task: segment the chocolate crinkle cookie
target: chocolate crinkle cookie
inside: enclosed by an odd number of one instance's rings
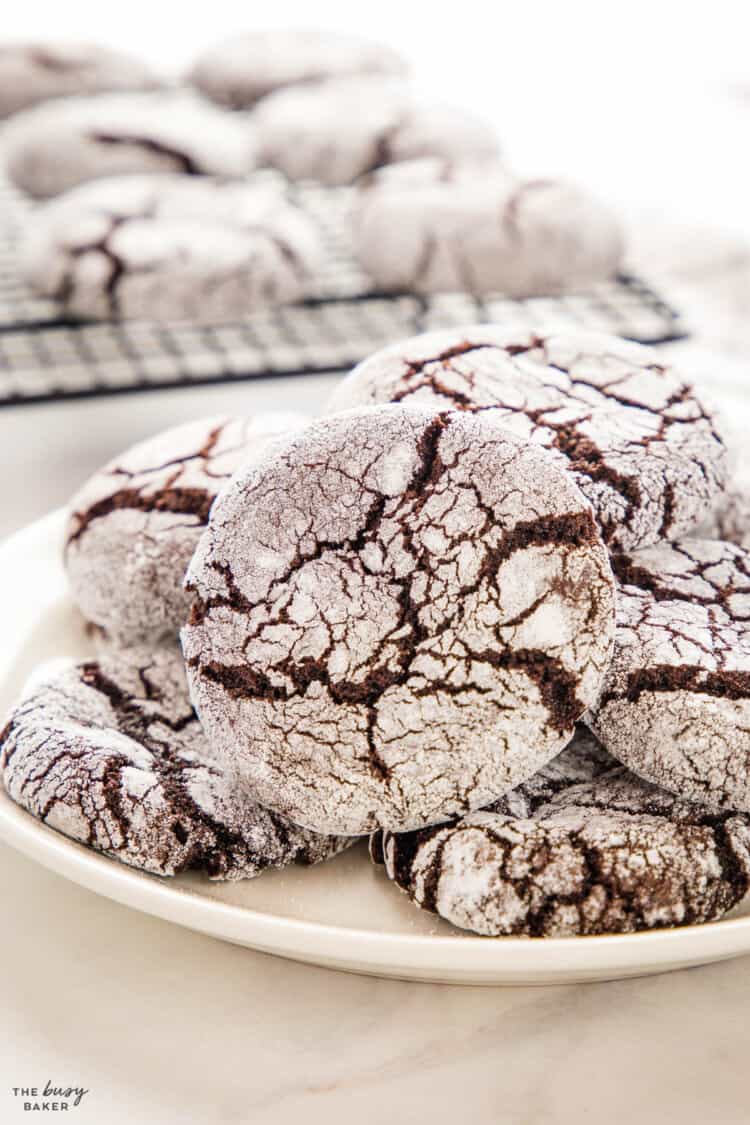
[[[209,748],[188,697],[181,654],[176,646],[155,651],[133,649],[106,661],[68,662],[39,671],[0,735],[0,768],[5,788],[13,800],[55,830],[143,871],[169,876],[190,869],[206,872],[211,878],[229,880],[254,877],[266,868],[319,862],[341,851],[351,841],[315,835],[300,829],[251,800],[220,767]]]
[[[483,154],[463,146],[439,148],[422,145],[420,151],[403,152],[402,163],[382,168],[362,181],[354,211],[355,252],[362,266],[381,289],[429,294],[437,292],[499,293],[516,298],[550,295],[586,287],[614,276],[622,262],[623,242],[619,224],[610,210],[573,184],[547,179],[521,180],[495,159],[470,159]],[[419,155],[439,156],[443,159],[407,160]]]
[[[636,773],[673,792],[717,808],[750,810],[750,553],[739,546],[715,540],[687,539],[628,554],[613,555],[612,563],[619,585],[615,652],[599,698],[587,719],[608,750]]]
[[[140,90],[156,88],[162,83],[146,64],[126,53],[90,43],[54,42],[41,41],[8,43],[0,46],[0,118],[4,118],[40,102],[53,98],[122,90]]]
[[[384,864],[386,873],[419,907],[437,913],[458,927],[484,935],[518,935],[542,937],[621,933],[706,922],[719,918],[743,898],[750,882],[750,818],[741,814],[712,812],[641,780],[603,753],[588,734],[580,730],[566,751],[531,781],[494,805],[446,824],[407,834],[381,833],[370,842],[374,860]]]
[[[679,371],[664,364],[655,350],[619,338],[591,332],[572,332],[542,335],[489,324],[425,334],[381,350],[357,366],[338,386],[328,404],[329,412],[388,402],[486,414],[522,439],[542,444],[573,472],[574,479],[593,507],[604,538],[610,548],[628,550],[690,533],[707,514],[724,487],[728,476],[727,451],[716,416]]]
[[[4,132],[4,161],[7,174],[16,185],[36,198],[55,196],[87,180],[129,174],[173,173],[243,178],[256,164],[255,132],[249,122],[183,91],[162,91],[153,93],[119,93],[63,99],[34,107],[15,116]]]
[[[295,86],[280,91],[263,100],[252,114],[252,123],[257,128],[261,158],[293,180],[315,180],[331,186],[349,183],[381,166],[422,156],[486,157],[497,155],[499,145],[495,129],[490,124],[459,107],[426,101],[417,97],[405,83],[373,78],[345,78],[309,86]]]
[[[326,255],[316,227],[303,211],[276,188],[177,175],[132,176],[88,182],[39,207],[33,215],[22,252],[22,265],[28,281],[39,294],[57,300],[69,315],[90,318],[140,318],[211,323],[238,319],[257,310],[302,300],[317,279]]]
[[[127,450],[96,473],[73,498],[65,537],[64,560],[72,595],[86,619],[123,644],[175,634],[188,615],[191,600],[182,585],[186,568],[206,524],[214,499],[236,469],[260,456],[269,443],[304,423],[304,417],[294,414],[274,413],[247,418],[214,417],[191,422],[159,434]]]
[[[357,36],[316,29],[266,29],[236,35],[209,48],[196,59],[186,79],[215,101],[236,108],[245,108],[277,89],[288,86],[356,75],[404,75],[408,68],[404,59],[392,47]]]
[[[608,558],[586,499],[546,451],[508,434],[486,417],[393,406],[346,413],[313,423],[247,472],[238,472],[217,503],[188,571],[187,582],[196,599],[182,635],[191,689],[212,746],[263,802],[316,831],[358,834],[380,827],[415,828],[493,801],[540,769],[570,739],[576,721],[595,699],[610,659],[614,618],[613,583]]]

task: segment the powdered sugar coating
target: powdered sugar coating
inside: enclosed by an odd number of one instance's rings
[[[381,350],[363,362],[338,386],[328,404],[329,412],[393,401],[467,412],[490,411],[500,424],[523,439],[541,443],[574,472],[575,481],[592,504],[605,540],[611,548],[628,550],[688,534],[704,518],[727,481],[727,451],[714,415],[679,372],[663,364],[656,350],[599,333],[539,334],[481,325],[423,335]]]
[[[217,503],[186,577],[197,598],[182,637],[191,691],[214,749],[243,776],[259,799],[314,830],[358,834],[378,827],[411,828],[487,803],[534,773],[570,738],[575,722],[595,696],[610,655],[614,613],[610,566],[587,503],[569,478],[540,448],[525,446],[482,417],[386,407],[319,420],[248,472],[239,473]]]
[[[572,786],[589,782],[606,771],[619,768],[621,764],[605,750],[593,734],[583,724],[579,722],[572,740],[565,749],[523,783],[511,790],[484,810],[519,818],[529,818],[537,808],[551,800],[557,793]],[[410,838],[416,834],[404,833],[393,833],[379,830],[371,834],[369,842],[370,857],[375,864],[385,864],[384,845],[394,836],[396,845],[403,854]]]
[[[139,90],[157,87],[160,83],[153,71],[140,60],[126,53],[90,43],[46,42],[8,42],[0,46],[0,118],[4,118],[35,104],[52,98],[119,90]]]
[[[357,36],[316,29],[262,29],[234,36],[209,48],[198,57],[187,75],[187,79],[215,101],[237,108],[248,107],[264,96],[281,87],[355,75],[403,75],[408,69],[405,60],[392,47]]]
[[[578,749],[579,736],[555,764],[556,774],[534,792],[506,801],[448,824],[402,835],[385,833],[379,845],[387,874],[421,907],[435,912],[457,926],[485,935],[519,935],[546,937],[629,932],[710,921],[718,918],[744,897],[750,881],[750,820],[741,814],[715,814],[638,779],[624,768],[614,768]]]
[[[750,455],[744,450],[731,450],[735,455],[736,462],[726,490],[718,497],[708,518],[695,533],[696,537],[721,539],[738,545],[746,549],[750,549]]]
[[[424,155],[452,156],[496,156],[499,147],[494,127],[459,107],[420,100],[406,84],[377,78],[345,78],[308,86],[296,86],[283,89],[260,102],[252,117],[258,132],[261,155],[266,162],[284,172],[292,180],[313,179],[329,185],[346,184],[380,166]]]
[[[688,539],[613,558],[613,566],[620,585],[615,652],[600,695],[588,721],[609,751],[638,774],[678,794],[718,808],[750,810],[750,554],[738,546],[713,540]]]
[[[131,174],[170,173],[243,177],[254,167],[256,158],[255,134],[250,123],[182,91],[164,91],[153,93],[118,93],[58,100],[31,108],[16,116],[4,132],[4,162],[9,179],[28,193],[39,198],[57,195],[89,179]]]
[[[185,570],[207,522],[213,500],[239,466],[260,456],[268,443],[304,423],[302,415],[273,413],[249,418],[214,417],[195,421],[163,432],[116,457],[92,477],[73,498],[67,530],[64,561],[73,597],[86,618],[123,643],[174,634],[187,617],[191,599],[182,586]]]
[[[359,191],[354,216],[355,249],[361,264],[381,290],[425,293],[462,291],[476,294],[501,293],[513,297],[541,296],[582,288],[614,276],[622,260],[623,246],[619,223],[608,209],[575,185],[553,180],[521,180],[495,159],[476,160],[466,146],[444,149],[442,159],[410,160],[380,169],[365,181]],[[405,156],[441,151],[423,144],[420,149],[405,145]]]
[[[250,878],[269,867],[318,862],[342,850],[349,841],[305,833],[252,801],[220,767],[209,748],[188,698],[181,654],[176,646],[155,651],[139,650],[81,664],[65,661],[37,675],[0,736],[0,769],[4,786],[12,798],[47,825],[76,840],[144,871],[171,876],[187,869],[198,869],[217,879]]]
[[[536,810],[572,786],[587,784],[611,770],[620,768],[621,763],[606,751],[600,742],[583,723],[579,723],[571,740],[562,752],[526,781],[489,806],[489,810],[495,813],[504,813],[519,818],[532,816]]]
[[[303,299],[320,270],[326,255],[313,222],[278,189],[181,175],[131,176],[87,182],[36,210],[21,257],[28,282],[43,296],[59,300],[69,314],[90,318],[143,317],[153,320],[182,319],[205,323],[236,319],[260,308]]]

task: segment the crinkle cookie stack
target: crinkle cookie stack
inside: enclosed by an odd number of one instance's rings
[[[321,417],[211,418],[158,435],[107,464],[73,499],[64,550],[71,591],[99,644],[99,658],[39,670],[0,737],[3,784],[16,801],[57,830],[136,867],[165,876],[196,868],[215,878],[244,878],[271,867],[322,860],[367,835],[373,861],[418,905],[478,934],[546,936],[624,932],[716,920],[744,897],[750,880],[750,557],[742,544],[743,476],[730,487],[727,449],[714,414],[691,385],[647,348],[599,335],[515,334],[494,325],[412,339],[373,355],[341,382]],[[706,537],[713,519],[738,542]]]

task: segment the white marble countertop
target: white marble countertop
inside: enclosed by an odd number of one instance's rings
[[[550,1125],[658,1123],[737,1125],[750,1119],[746,1075],[750,1041],[750,958],[648,979],[608,984],[532,989],[473,989],[377,980],[315,969],[225,945],[120,907],[64,881],[5,847],[0,847],[0,894],[4,903],[4,979],[0,995],[0,1122],[29,1120],[12,1087],[82,1086],[90,1090],[69,1117],[79,1122],[157,1125],[398,1123]],[[460,72],[469,101],[505,96],[498,118],[508,130],[509,146],[529,168],[575,173],[615,200],[631,223],[633,258],[685,309],[698,334],[685,353],[699,368],[717,356],[739,388],[750,356],[750,226],[746,217],[750,172],[742,141],[750,125],[750,99],[738,84],[737,47],[729,27],[725,47],[733,64],[698,87],[687,82],[703,34],[699,27],[673,51],[673,81],[658,71],[650,23],[633,30],[609,72],[601,62],[594,69],[602,84],[591,99],[591,73],[562,63],[524,116],[507,96],[524,53],[555,69],[556,52],[528,14],[523,33],[490,47],[487,20],[477,48],[504,69],[494,87],[468,63]],[[118,449],[168,424],[208,412],[288,407],[314,411],[333,379],[324,376],[0,411],[1,535],[64,503],[76,484]],[[392,34],[403,5],[385,4],[381,33]],[[138,21],[129,8],[118,30],[133,46]],[[632,21],[657,20],[653,7],[627,6]],[[417,16],[407,15],[405,37],[417,49]],[[206,35],[198,16],[186,13],[189,33]],[[628,59],[631,82],[624,85],[625,58],[640,42],[645,53]],[[452,31],[446,27],[438,45],[447,60]],[[301,12],[301,5],[280,4],[284,14]],[[710,55],[719,50],[712,22]],[[545,112],[553,127],[539,135]],[[670,41],[663,27],[662,57]],[[328,14],[345,6],[322,4]]]
[[[129,911],[68,884],[16,855],[0,856],[0,893],[6,906],[3,941],[5,972],[0,1004],[0,1121],[28,1121],[9,1088],[52,1081],[90,1089],[70,1120],[101,1125],[124,1122],[148,1125],[342,1125],[504,1123],[511,1125],[664,1125],[670,1123],[744,1125],[749,1115],[746,1073],[749,1041],[750,959],[622,983],[548,988],[486,989],[400,983],[315,969],[219,943]]]

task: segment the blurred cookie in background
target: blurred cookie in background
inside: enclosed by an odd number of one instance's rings
[[[235,319],[261,308],[291,303],[304,297],[321,270],[325,252],[313,222],[276,187],[176,176],[126,176],[83,184],[35,211],[21,257],[27,280],[38,294],[58,301],[69,315],[88,318],[140,318],[215,323]]]
[[[618,271],[623,255],[622,233],[614,214],[575,185],[553,180],[520,180],[498,161],[445,158],[409,161],[381,168],[363,182],[354,214],[355,247],[360,263],[378,286],[386,290],[419,292],[464,291],[478,295],[495,292],[518,298],[556,294],[610,278]]]
[[[292,180],[314,180],[330,185],[347,184],[382,166],[423,156],[438,156],[447,160],[496,156],[500,147],[494,126],[462,108],[419,98],[407,84],[396,80],[371,77],[348,77],[315,84],[290,87],[267,97],[250,116],[257,129],[262,161],[284,172]]]
[[[35,104],[53,98],[113,91],[155,89],[161,85],[160,79],[144,62],[126,53],[103,46],[89,43],[58,43],[40,41],[36,42],[19,42],[0,45],[0,118],[5,118]]]
[[[193,95],[181,92],[103,94],[93,97],[69,98],[35,107],[15,116],[5,132],[5,163],[8,176],[16,185],[36,198],[55,196],[89,179],[136,173],[180,173],[186,175],[215,175],[233,178],[242,177],[255,166],[255,144],[253,131],[248,122]]]
[[[220,42],[199,55],[187,75],[187,80],[215,101],[236,108],[246,108],[276,89],[295,84],[351,75],[404,75],[408,69],[407,63],[397,51],[383,44],[362,37],[312,29],[278,29],[248,32]]]

